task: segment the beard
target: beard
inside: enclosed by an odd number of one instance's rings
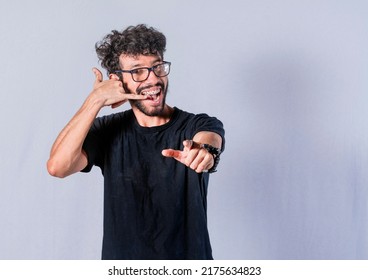
[[[152,106],[148,106],[145,104],[145,100],[130,100],[131,107],[135,107],[141,112],[147,116],[154,117],[162,115],[164,111],[166,103],[166,98],[168,90],[168,82],[166,86],[162,83],[160,82],[155,85],[161,87],[160,97],[161,99],[161,103],[153,107]],[[138,88],[136,92],[138,93],[136,94],[141,94],[142,91],[151,87],[150,85],[150,87],[146,87]]]

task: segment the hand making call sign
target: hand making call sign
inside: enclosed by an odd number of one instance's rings
[[[134,94],[126,93],[123,87],[123,83],[119,79],[117,75],[110,74],[110,80],[103,80],[103,75],[99,69],[93,67],[93,72],[95,75],[95,80],[93,88],[93,92],[94,92],[104,98],[103,106],[111,106],[111,108],[116,108],[127,102],[129,99],[138,100],[142,100],[147,99],[147,96]]]

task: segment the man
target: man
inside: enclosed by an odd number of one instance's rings
[[[145,25],[130,26],[122,32],[113,31],[100,42],[96,44],[96,51],[103,67],[108,71],[109,79],[104,81],[101,72],[94,67],[95,80],[93,89],[79,110],[57,137],[51,151],[47,167],[50,174],[59,177],[64,177],[79,171],[89,172],[94,164],[100,167],[104,177],[104,229],[102,259],[212,259],[212,252],[207,228],[206,199],[209,174],[215,170],[221,152],[224,148],[224,131],[221,121],[203,114],[195,115],[167,105],[165,101],[168,89],[168,77],[171,63],[164,61],[166,39],[164,35],[156,30]],[[95,118],[103,106],[117,107],[129,100],[132,109],[111,115]]]

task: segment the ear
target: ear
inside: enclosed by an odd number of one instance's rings
[[[109,78],[110,80],[114,80],[119,81],[120,79],[118,75],[113,73],[114,74],[109,74]]]

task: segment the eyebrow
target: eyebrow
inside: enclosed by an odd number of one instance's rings
[[[144,66],[140,63],[136,63],[138,64],[134,64],[129,67],[131,69],[133,69],[139,67],[147,67],[145,66]],[[154,64],[158,62],[162,62],[163,60],[161,58],[157,58],[159,59],[154,60],[152,64]]]

